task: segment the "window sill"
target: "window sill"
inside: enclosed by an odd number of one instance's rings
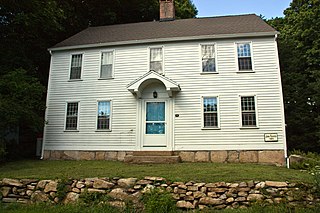
[[[255,71],[251,70],[240,70],[242,71],[237,71],[237,73],[255,73]]]
[[[207,75],[214,74],[218,74],[220,73],[216,71],[214,72],[200,72],[201,75]]]
[[[79,132],[79,130],[64,130],[64,132]]]
[[[95,130],[95,132],[112,132],[112,130],[108,129],[104,130]]]
[[[72,82],[83,81],[82,79],[69,79],[68,82]]]
[[[259,127],[251,127],[247,126],[249,127],[240,127],[240,129],[245,129],[243,130],[248,129],[259,129]]]
[[[109,77],[111,78],[98,78],[98,80],[110,80],[115,78],[113,77]]]
[[[219,130],[222,128],[218,127],[202,127],[201,130]]]

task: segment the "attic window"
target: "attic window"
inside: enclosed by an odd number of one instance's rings
[[[156,71],[157,72],[161,74],[163,74],[163,48],[161,47],[157,47],[159,48],[150,48],[150,70]]]

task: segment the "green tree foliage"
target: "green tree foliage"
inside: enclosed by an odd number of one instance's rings
[[[282,75],[285,107],[287,128],[287,135],[288,145],[290,149],[301,149],[307,151],[320,151],[320,130],[320,113],[319,109],[320,97],[320,22],[320,0],[293,0],[289,8],[284,11],[285,18],[276,18],[268,22],[277,29],[280,33],[278,40]]]

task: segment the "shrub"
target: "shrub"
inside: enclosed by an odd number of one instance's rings
[[[154,189],[149,192],[144,194],[142,197],[142,201],[144,204],[145,212],[148,213],[164,213],[162,212],[170,213],[177,212],[176,202],[174,200],[172,196],[169,192],[157,189]]]

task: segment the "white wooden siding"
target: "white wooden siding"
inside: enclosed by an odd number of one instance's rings
[[[165,43],[156,44],[164,47],[164,58],[165,76],[180,84],[181,90],[174,97],[174,114],[179,114],[179,117],[173,117],[174,130],[174,139],[173,146],[175,150],[246,150],[281,149],[285,148],[284,127],[281,94],[279,86],[279,71],[276,44],[273,37],[252,39],[252,54],[254,66],[254,72],[248,73],[239,73],[237,69],[236,50],[236,42],[248,41],[248,39],[230,40],[218,40]],[[52,53],[50,76],[50,84],[47,103],[47,123],[45,133],[45,150],[137,150],[137,108],[137,99],[125,88],[129,83],[146,73],[149,68],[148,58],[149,50],[147,45],[128,46],[114,47],[114,79],[98,80],[100,71],[100,52],[106,48],[85,49],[74,51],[57,51]],[[259,128],[253,129],[240,129],[240,120],[239,95],[245,95],[249,93],[256,95],[258,117],[257,119]],[[201,96],[219,96],[219,108],[220,130],[208,130],[202,129]],[[112,132],[96,132],[96,104],[97,100],[112,100]],[[201,62],[199,45],[203,43],[214,43],[216,47],[216,60],[219,74],[201,74]],[[79,132],[64,132],[65,112],[65,103],[71,101],[80,101],[79,116]],[[69,81],[70,55],[78,51],[83,52],[83,65],[81,81]],[[264,133],[277,133],[279,141],[271,143],[264,142]]]

